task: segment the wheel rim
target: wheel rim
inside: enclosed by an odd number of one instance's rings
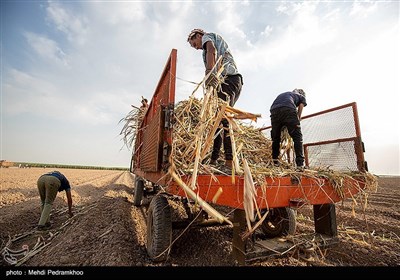
[[[266,218],[262,223],[260,229],[261,227],[262,232],[266,238],[272,238],[280,236],[286,236],[295,233],[296,227],[296,215],[292,208],[286,207],[282,207],[280,208],[276,208],[270,209]],[[265,213],[266,211],[261,212]]]
[[[270,232],[272,234],[277,234],[281,232],[283,227],[283,222],[285,218],[281,215],[281,211],[280,211],[277,209],[272,209],[270,213],[267,217],[265,221],[262,223],[264,231]]]

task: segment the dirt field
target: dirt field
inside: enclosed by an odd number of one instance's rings
[[[22,267],[65,266],[69,267],[104,266],[130,267],[145,266],[189,267],[210,266],[238,266],[231,256],[232,238],[232,228],[228,226],[184,230],[174,230],[174,236],[182,235],[174,242],[167,262],[153,263],[147,255],[145,244],[146,240],[146,213],[148,201],[140,208],[133,206],[133,176],[128,172],[104,170],[91,170],[59,169],[71,182],[75,217],[68,219],[65,192],[59,193],[53,206],[51,217],[53,229],[41,233],[35,230],[39,217],[39,198],[36,185],[37,178],[42,174],[51,170],[40,168],[21,169],[15,168],[1,168],[0,173],[1,183],[0,212],[1,264],[3,268],[12,266],[12,255],[4,253],[6,245],[15,251],[20,250],[26,253],[28,247],[30,252],[35,254],[20,264]],[[247,266],[346,266],[400,266],[400,177],[380,177],[378,191],[369,197],[367,211],[362,211],[360,204],[353,209],[350,201],[336,204],[339,243],[327,249],[316,250],[311,254],[304,256],[294,249],[282,256],[252,262]],[[307,206],[298,209],[296,234],[312,233],[314,229],[311,207]],[[13,255],[19,261],[23,256],[22,252],[19,256]],[[8,244],[9,240],[21,237]]]

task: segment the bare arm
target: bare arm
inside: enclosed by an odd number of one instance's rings
[[[206,51],[207,49],[206,58],[206,74],[214,67],[216,60],[216,49],[213,43],[214,42],[209,41],[207,42],[206,43]]]
[[[71,191],[69,188],[67,191],[66,189],[66,193],[68,205],[68,212],[70,217],[74,216],[73,215],[72,210],[72,198]]]
[[[300,103],[298,107],[298,111],[297,112],[299,120],[301,119],[302,111],[304,107],[304,104],[302,103]]]

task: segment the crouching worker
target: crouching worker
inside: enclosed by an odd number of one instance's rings
[[[295,159],[297,167],[300,169],[304,169],[303,138],[300,123],[303,108],[307,105],[305,92],[301,89],[294,89],[293,91],[285,92],[278,95],[274,101],[270,109],[271,124],[272,154],[274,165],[278,166],[279,164],[280,147],[281,139],[281,131],[284,126],[286,126],[289,134],[293,140],[296,159]]]
[[[58,171],[53,171],[51,172],[40,176],[37,182],[37,185],[41,201],[41,216],[38,225],[38,230],[45,230],[51,227],[50,218],[50,212],[54,201],[57,195],[57,192],[65,191],[67,197],[69,218],[73,216],[72,209],[72,202],[71,189],[70,184],[66,177]]]

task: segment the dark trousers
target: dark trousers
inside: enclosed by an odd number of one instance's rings
[[[271,111],[271,122],[272,130],[271,128],[272,150],[272,157],[274,161],[278,159],[280,153],[281,133],[282,127],[286,126],[289,134],[293,139],[296,158],[296,166],[304,166],[303,143],[303,139],[300,125],[300,121],[297,114],[297,111],[287,107],[281,107]]]
[[[214,140],[213,149],[211,157],[212,160],[218,160],[220,150],[223,142],[224,148],[225,160],[233,160],[231,140],[229,134],[229,123],[227,119],[222,119],[220,127],[216,131],[216,136]],[[239,73],[238,75],[226,76],[224,81],[221,85],[221,87],[217,93],[219,98],[225,101],[229,98],[229,104],[232,108],[236,102],[239,98],[243,82],[242,77]]]

